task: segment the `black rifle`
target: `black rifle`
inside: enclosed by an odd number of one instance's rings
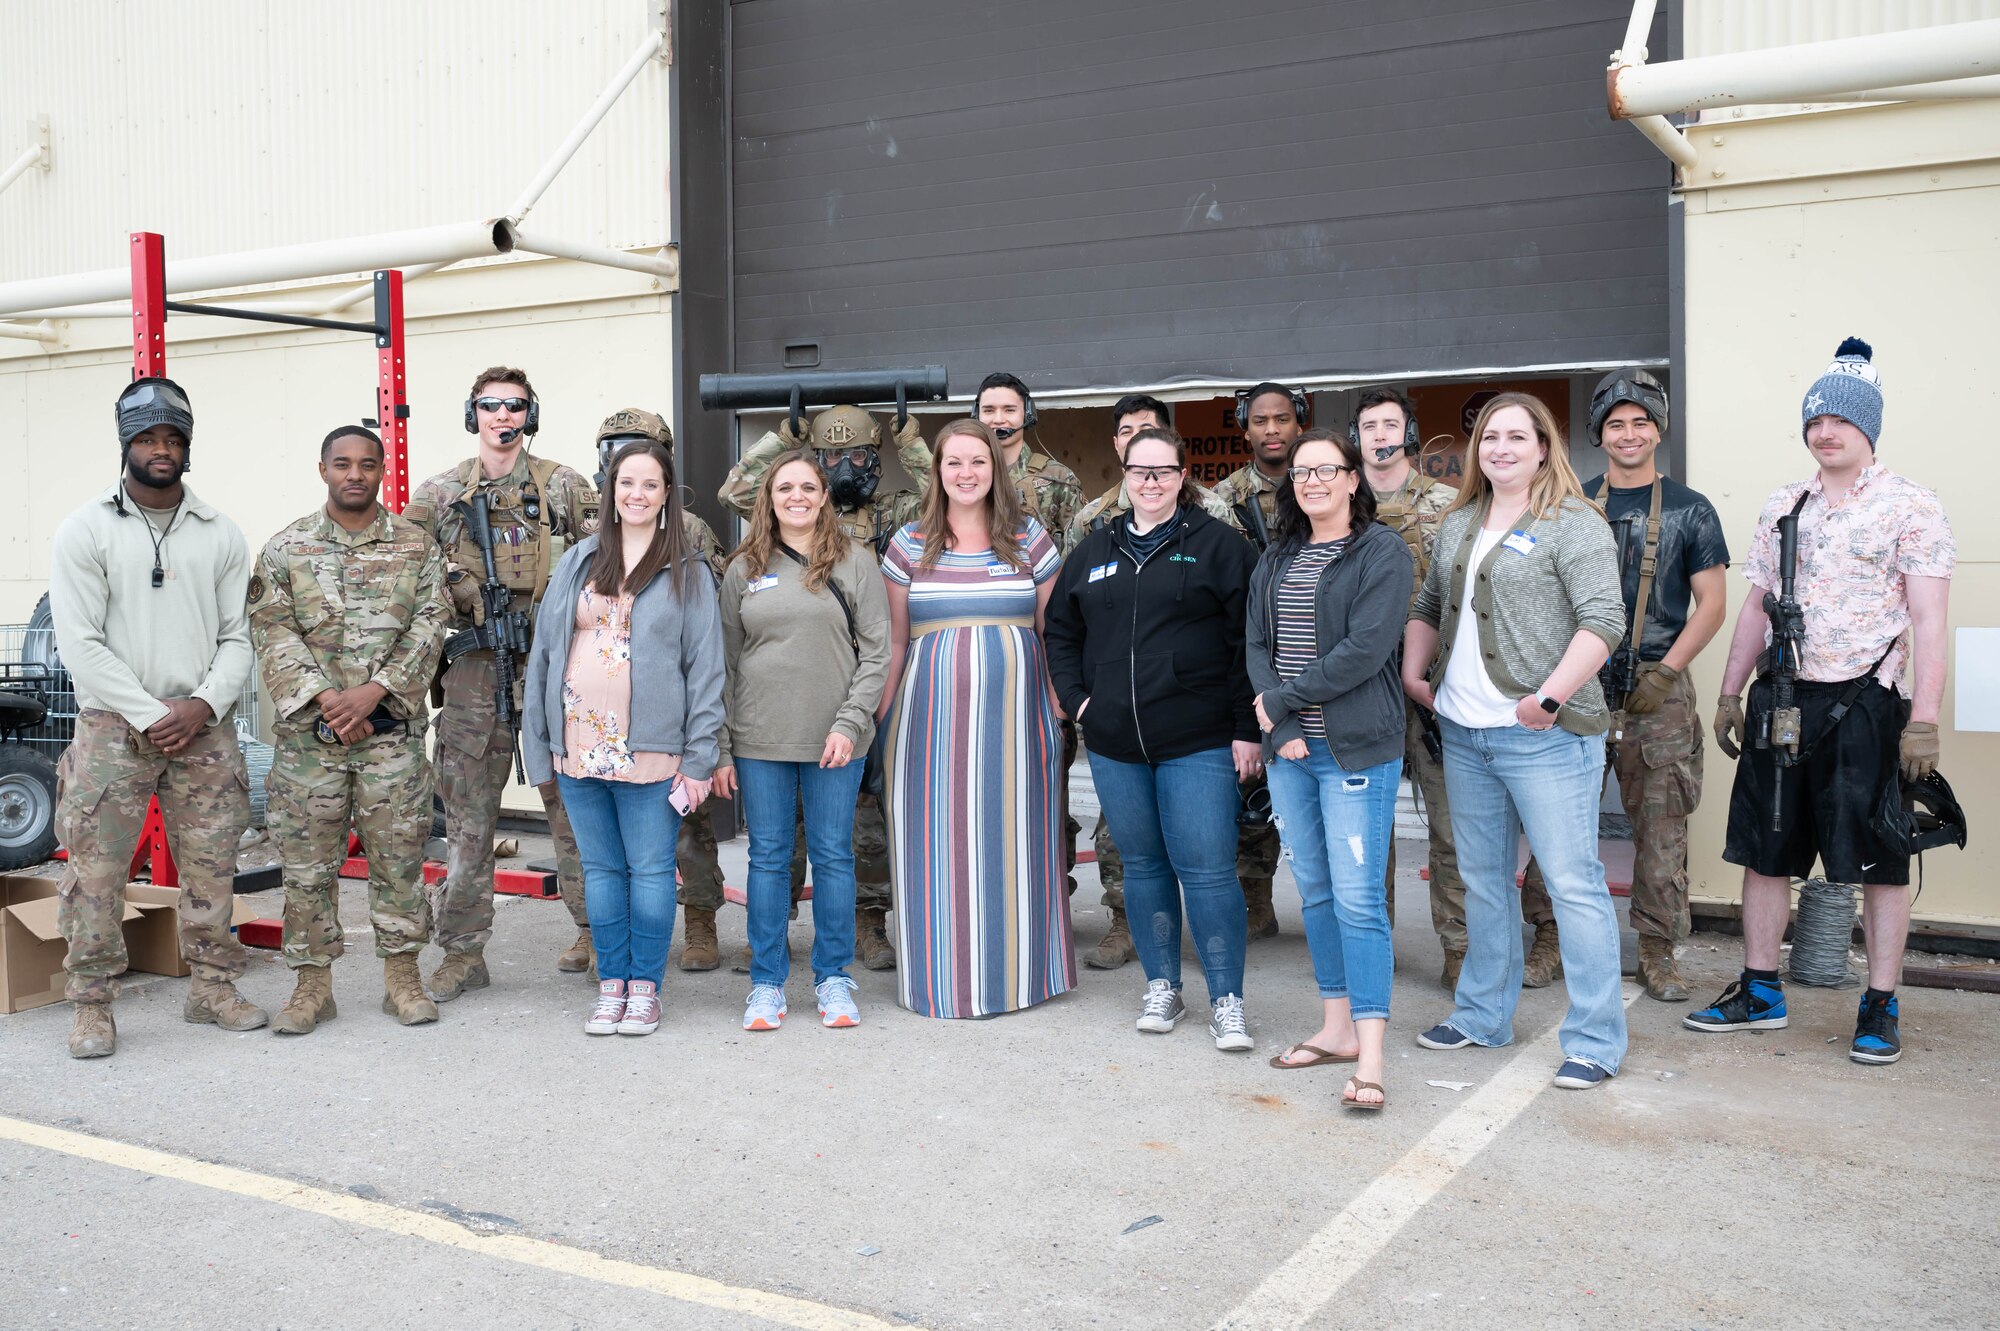
[[[1416,709],[1423,746],[1433,763],[1442,763],[1443,753],[1441,730],[1435,714],[1431,709],[1418,705]]]
[[[1771,628],[1771,643],[1767,661],[1772,690],[1772,709],[1760,727],[1757,745],[1774,750],[1772,830],[1782,830],[1784,769],[1798,763],[1802,723],[1795,693],[1799,655],[1804,632],[1803,611],[1794,591],[1797,560],[1798,508],[1778,519],[1780,588],[1776,594],[1766,592],[1764,604]]]
[[[469,500],[456,500],[450,507],[460,514],[482,556],[484,577],[480,590],[483,614],[480,623],[447,638],[443,654],[447,664],[470,652],[483,649],[493,652],[497,714],[508,728],[517,777],[525,784],[525,773],[518,745],[521,717],[513,698],[518,658],[525,657],[529,647],[531,628],[529,613],[510,609],[513,592],[498,576],[488,500],[484,494],[476,494]]]

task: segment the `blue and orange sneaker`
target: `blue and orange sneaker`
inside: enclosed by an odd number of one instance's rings
[[[1898,1004],[1894,993],[1880,999],[1864,992],[1859,1010],[1855,1035],[1850,1051],[1851,1061],[1868,1064],[1889,1064],[1898,1061],[1901,1053],[1898,1025]]]
[[[1682,1025],[1691,1030],[1710,1032],[1784,1028],[1789,1025],[1782,983],[1741,976],[1726,989],[1713,1005],[1685,1016]]]

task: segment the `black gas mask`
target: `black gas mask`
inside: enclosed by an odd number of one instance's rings
[[[878,449],[871,447],[856,447],[842,450],[817,450],[818,459],[828,476],[830,497],[837,510],[851,511],[865,505],[873,498],[881,480],[881,465]]]

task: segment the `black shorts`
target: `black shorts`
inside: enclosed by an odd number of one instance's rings
[[[1817,858],[1823,865],[1823,877],[1831,882],[1907,885],[1910,858],[1883,844],[1871,825],[1885,785],[1898,779],[1899,743],[1909,706],[1894,690],[1872,683],[1863,688],[1850,711],[1829,731],[1827,714],[1850,687],[1847,683],[1798,682],[1794,694],[1801,713],[1801,762],[1784,770],[1779,830],[1773,830],[1774,750],[1756,747],[1754,740],[1771,705],[1771,683],[1761,678],[1751,685],[1746,709],[1751,739],[1736,767],[1723,859],[1768,877],[1808,878]]]

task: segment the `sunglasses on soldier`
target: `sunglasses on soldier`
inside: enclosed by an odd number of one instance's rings
[[[479,410],[490,413],[502,410],[517,414],[526,410],[529,404],[529,399],[514,397],[503,398],[483,396],[475,399],[474,405]]]

